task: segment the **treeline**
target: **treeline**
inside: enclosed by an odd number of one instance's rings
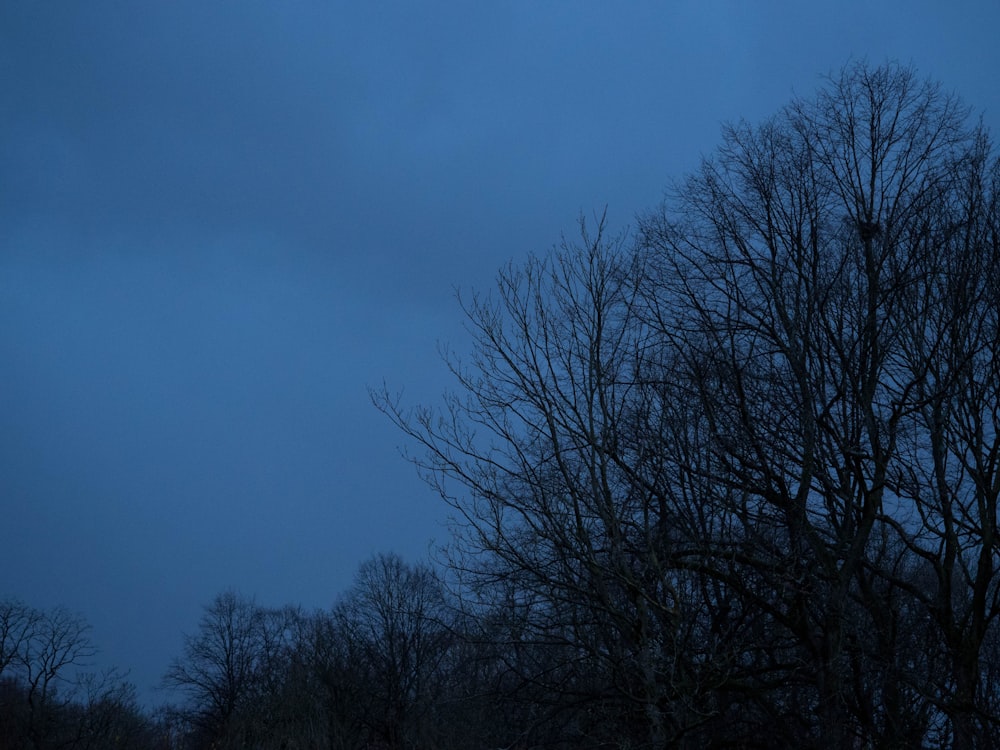
[[[378,748],[482,748],[562,745],[586,726],[592,737],[615,743],[627,736],[610,715],[588,706],[586,722],[535,679],[539,670],[559,668],[550,648],[522,637],[520,615],[502,602],[488,613],[464,611],[462,599],[450,591],[443,575],[427,563],[407,563],[395,554],[382,554],[362,564],[350,589],[328,610],[306,612],[295,606],[268,608],[233,590],[221,593],[205,607],[197,627],[185,636],[183,650],[163,676],[174,702],[149,713],[138,705],[134,687],[116,670],[97,675],[86,671],[96,653],[85,620],[62,609],[41,612],[15,599],[0,602],[0,746],[3,750],[84,749],[174,750],[316,748],[348,750]]]
[[[549,691],[530,684],[535,669],[551,658],[544,648],[518,640],[510,611],[498,608],[489,619],[465,614],[439,574],[428,564],[410,564],[391,554],[379,555],[361,565],[353,585],[330,610],[307,613],[295,608],[265,609],[235,592],[222,593],[206,608],[197,631],[186,639],[183,655],[170,667],[164,682],[185,698],[173,712],[176,748],[491,748],[555,742],[567,736]],[[519,673],[516,660],[528,660]]]
[[[437,568],[382,555],[362,565],[354,585],[329,611],[272,610],[230,591],[214,600],[164,679],[182,700],[158,725],[171,748],[897,748],[988,748],[1000,745],[1000,504],[1000,166],[989,136],[955,97],[898,65],[846,68],[811,99],[797,99],[762,125],[730,125],[719,149],[630,230],[610,237],[603,219],[582,224],[579,239],[501,272],[496,292],[463,300],[472,354],[448,361],[456,386],[439,407],[407,407],[389,390],[373,393],[375,404],[423,449],[415,461],[454,512],[453,535]]]

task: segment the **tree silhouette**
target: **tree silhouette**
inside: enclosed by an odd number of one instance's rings
[[[621,727],[645,727],[628,741],[648,747],[749,744],[766,735],[768,747],[927,746],[980,747],[997,732],[996,691],[984,676],[996,673],[997,496],[1000,491],[1000,395],[996,353],[1000,339],[998,165],[988,138],[957,99],[903,66],[848,66],[811,99],[798,99],[760,126],[739,123],[724,129],[722,145],[631,233],[609,239],[603,217],[553,254],[502,271],[495,296],[475,296],[463,306],[474,341],[471,360],[450,362],[458,386],[440,408],[408,408],[386,390],[374,395],[377,406],[426,450],[415,461],[455,511],[454,571],[473,600],[510,602],[520,613],[519,638],[548,654],[525,679],[543,685],[575,718],[560,730],[575,747],[609,742],[587,717]]]

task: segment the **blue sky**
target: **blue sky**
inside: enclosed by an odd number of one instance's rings
[[[127,668],[148,701],[163,698],[151,691],[207,601],[227,587],[255,595],[261,604],[328,606],[349,583],[359,562],[380,550],[422,559],[432,539],[445,541],[445,508],[398,454],[404,440],[369,403],[366,389],[386,381],[412,401],[431,402],[450,384],[437,344],[466,345],[454,289],[488,289],[500,265],[550,248],[584,214],[607,210],[613,226],[624,227],[717,144],[723,121],[761,120],[853,59],[905,62],[962,96],[995,132],[1000,128],[999,6],[993,2],[510,2],[294,1],[50,2],[3,0],[0,17],[0,596],[18,596],[37,606],[67,605],[90,620],[103,662]]]

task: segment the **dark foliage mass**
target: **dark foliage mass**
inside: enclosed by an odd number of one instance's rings
[[[0,741],[5,747],[354,748],[988,748],[1000,742],[1000,589],[997,578],[1000,469],[1000,165],[987,135],[957,99],[903,67],[856,65],[846,69],[812,98],[796,100],[764,124],[729,126],[718,150],[629,231],[609,238],[603,220],[581,223],[580,238],[501,273],[496,293],[462,301],[473,343],[470,358],[448,360],[457,386],[438,408],[407,408],[387,390],[373,394],[377,406],[422,447],[415,460],[454,511],[454,533],[438,567],[380,555],[361,565],[355,583],[328,612],[265,608],[232,591],[216,597],[164,678],[180,703],[154,718],[137,711],[127,685],[116,678],[63,681],[64,668],[84,661],[91,649],[83,623],[62,611],[42,613],[9,601],[0,613]]]

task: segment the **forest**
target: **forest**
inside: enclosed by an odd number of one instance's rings
[[[1000,744],[1000,528],[1000,163],[989,135],[962,100],[903,65],[848,65],[811,96],[796,98],[764,123],[730,123],[698,170],[671,183],[661,204],[614,232],[599,212],[553,249],[500,270],[494,290],[460,298],[472,355],[443,355],[453,386],[436,405],[409,405],[390,385],[372,390],[372,401],[409,439],[411,460],[452,511],[451,537],[425,562],[382,553],[360,564],[354,584],[326,611],[262,607],[238,591],[221,592],[205,609],[162,679],[174,702],[151,716],[140,709],[126,677],[115,672],[71,678],[94,652],[85,621],[62,610],[39,611],[18,599],[0,600],[0,748],[324,749],[817,748],[988,748]]]

